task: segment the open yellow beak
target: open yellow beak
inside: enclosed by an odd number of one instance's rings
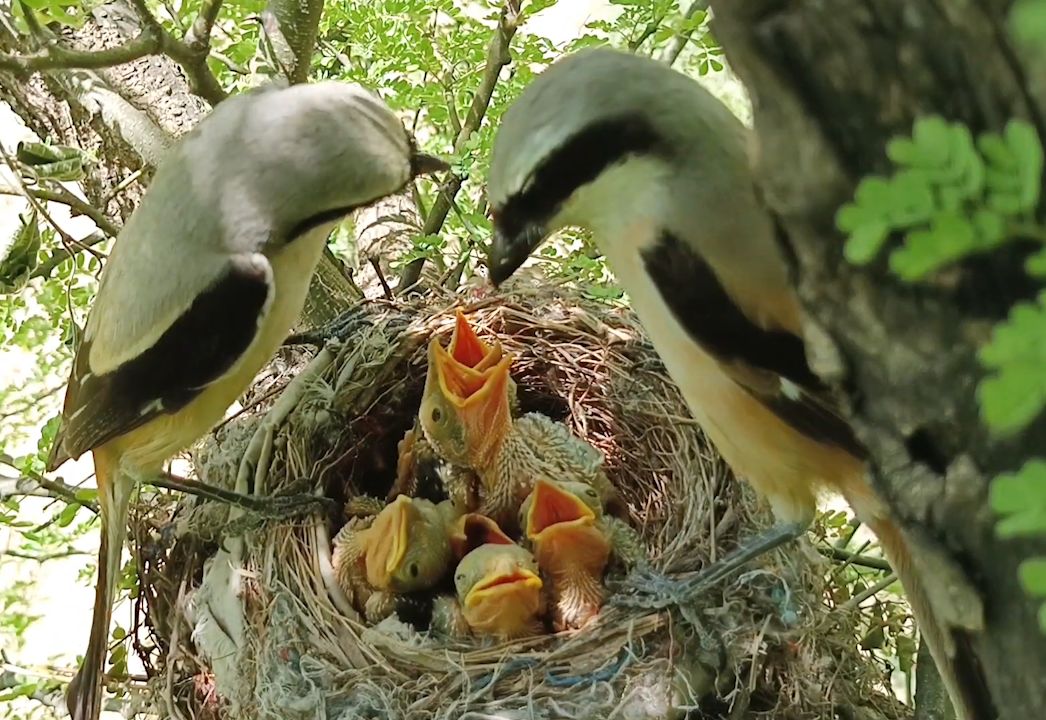
[[[465,600],[465,608],[472,609],[485,602],[495,601],[500,602],[510,602],[514,598],[541,590],[543,584],[539,576],[531,570],[515,567],[503,569],[495,567],[478,581],[466,595]]]
[[[409,528],[413,506],[410,498],[400,494],[394,501],[383,509],[375,519],[370,528],[370,536],[365,555],[366,570],[368,582],[374,587],[381,589],[388,589],[391,574],[400,566],[406,554],[408,547]]]
[[[513,541],[507,536],[493,519],[478,513],[467,513],[457,520],[452,531],[450,539],[451,547],[455,557],[459,560],[473,550],[485,544],[514,545]]]
[[[595,515],[592,509],[574,494],[564,489],[557,484],[540,478],[535,484],[532,493],[530,505],[527,510],[524,528],[527,538],[533,540],[552,527],[562,528],[592,525],[595,521]]]
[[[456,320],[450,343],[447,349],[450,355],[458,362],[468,367],[481,371],[488,369],[501,358],[501,350],[499,342],[491,345],[480,339],[459,308],[456,312]]]

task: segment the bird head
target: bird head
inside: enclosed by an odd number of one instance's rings
[[[429,363],[423,397],[419,412],[419,419],[427,438],[442,456],[452,463],[473,468],[486,467],[491,453],[500,443],[511,424],[509,369],[514,359],[511,355],[504,356],[492,367],[481,373],[456,361],[434,337],[429,346]]]
[[[539,563],[554,573],[561,571],[581,571],[601,575],[609,557],[610,547],[609,540],[598,522],[602,515],[602,507],[598,493],[591,485],[579,482],[555,482],[542,478],[536,481],[532,490],[521,506],[521,524],[525,538],[532,546]]]
[[[455,573],[455,586],[464,616],[475,632],[508,638],[525,634],[534,621],[544,610],[543,584],[534,558],[529,551],[515,544],[485,544],[468,553],[460,562]]]
[[[645,241],[632,230],[638,222],[672,223],[687,220],[695,202],[722,192],[717,149],[701,146],[716,144],[720,124],[729,132],[745,130],[729,111],[692,79],[651,58],[609,49],[590,49],[559,59],[530,84],[502,117],[492,152],[487,190],[494,224],[494,236],[487,263],[493,283],[502,284],[550,234],[570,224],[591,230],[602,245],[612,235],[618,242],[639,243]],[[701,127],[710,117],[714,128]],[[694,167],[701,160],[706,166]]]
[[[449,537],[445,520],[438,507],[427,500],[400,495],[382,510],[371,525],[366,541],[365,560],[367,579],[373,587],[398,593],[412,592],[435,586],[451,563]]]
[[[456,522],[451,533],[450,539],[451,547],[455,557],[459,560],[476,548],[486,544],[511,545],[515,544],[504,532],[493,519],[478,513],[468,513],[461,516]]]
[[[332,80],[284,87],[271,86],[222,101],[180,148],[183,162],[167,170],[184,173],[187,192],[219,198],[225,223],[276,230],[275,241],[286,242],[308,230],[338,220],[359,208],[400,190],[415,176],[450,168],[445,162],[420,151],[400,120],[379,97],[357,85]]]

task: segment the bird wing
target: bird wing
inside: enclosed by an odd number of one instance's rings
[[[745,304],[732,296],[715,271],[696,250],[679,238],[666,231],[654,245],[641,252],[645,267],[671,311],[693,340],[714,357],[731,378],[790,426],[815,441],[840,447],[860,458],[866,457],[866,451],[832,401],[827,387],[808,365],[803,338],[791,329],[771,326],[774,312],[762,313],[762,321],[755,321],[750,314],[760,304],[749,297]],[[773,297],[772,289],[767,288],[767,298]]]
[[[61,430],[52,450],[48,469],[53,469],[68,457],[73,458],[139,426],[161,414],[173,412],[186,405],[206,387],[229,371],[252,343],[269,307],[274,289],[272,269],[267,258],[258,252],[230,256],[210,284],[193,297],[184,311],[158,330],[153,324],[142,329],[142,334],[155,333],[159,336],[148,348],[105,372],[97,372],[92,362],[93,346],[99,338],[88,334],[77,350],[66,395]],[[100,322],[122,322],[120,317],[110,317]]]

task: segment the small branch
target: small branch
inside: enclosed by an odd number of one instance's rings
[[[29,190],[30,194],[39,200],[64,204],[74,210],[73,215],[81,215],[90,218],[100,230],[110,237],[115,237],[119,232],[120,228],[109,220],[105,214],[66,189],[58,185],[57,189],[34,188]],[[0,186],[0,195],[7,195],[22,196],[23,192],[18,188]]]
[[[502,8],[498,26],[488,47],[486,61],[481,80],[454,144],[453,153],[457,155],[464,151],[467,141],[479,129],[488,108],[501,71],[512,60],[509,52],[510,44],[521,21],[520,0],[507,0]],[[452,207],[453,201],[463,184],[465,177],[451,175],[441,189],[426,217],[421,235],[434,235],[440,231]],[[405,265],[400,275],[398,290],[402,292],[414,286],[420,278],[425,259],[419,258]]]
[[[210,39],[211,33],[220,11],[223,0],[204,0],[198,13],[193,23],[184,37],[184,44],[192,51],[206,56],[210,48]]]
[[[380,265],[378,258],[372,256],[367,259],[369,263],[375,271],[378,280],[382,287],[385,298],[390,301],[394,299],[394,294],[385,277]]]
[[[214,106],[226,98],[227,94],[222,88],[213,73],[207,65],[208,43],[201,45],[195,40],[190,40],[195,44],[191,45],[177,39],[167,31],[147,7],[145,0],[130,0],[145,31],[151,32],[159,39],[160,45],[159,50],[180,65],[186,73],[191,90]],[[191,37],[199,24],[201,34],[205,32],[208,40],[211,28],[221,5],[220,0],[205,0],[199,15],[190,31]]]
[[[44,50],[33,54],[20,56],[0,54],[0,68],[21,74],[54,69],[93,69],[110,67],[126,63],[160,52],[162,45],[161,38],[150,28],[146,28],[135,38],[115,48],[93,51],[82,51],[65,48],[56,44],[51,44]]]
[[[861,603],[885,589],[898,580],[896,573],[891,573],[875,584],[867,588],[838,607],[838,611],[845,612],[856,609]]]
[[[47,260],[36,267],[31,274],[30,278],[48,277],[57,267],[83,250],[92,248],[108,239],[105,234],[98,232],[90,235],[78,241],[74,241],[73,245],[74,249],[67,247],[55,250]]]
[[[76,497],[77,488],[60,481],[48,479],[41,476],[23,477],[13,477],[0,475],[0,498],[12,495],[22,495],[33,494],[35,490],[42,488],[47,491],[48,496],[63,500],[71,504],[80,505],[97,514],[98,510],[95,503],[81,500]]]
[[[52,560],[76,556],[94,555],[92,553],[71,549],[59,552],[39,554],[28,553],[9,549],[0,551],[0,555],[42,563]]]
[[[661,15],[650,22],[638,36],[628,42],[629,51],[636,52],[645,41],[655,34],[664,20],[665,16]]]
[[[661,60],[669,66],[673,65],[685,48],[691,37],[693,31],[685,31],[676,36],[662,54]],[[709,0],[694,0],[684,14],[684,19],[691,19],[696,13],[708,10]]]
[[[891,572],[892,568],[885,559],[854,553],[841,548],[833,547],[819,547],[818,549],[821,554],[831,559],[868,568]]]
[[[315,49],[318,27],[323,12],[324,0],[271,0],[262,14],[262,28],[273,47],[275,58],[282,68],[291,84],[303,83],[308,77],[312,58]]]

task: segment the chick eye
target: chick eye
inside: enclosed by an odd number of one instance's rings
[[[431,415],[432,421],[437,423],[441,422],[443,416],[442,411],[438,408],[433,408]]]
[[[591,497],[597,497],[597,494],[594,489],[590,488],[586,490],[586,494]]]
[[[458,573],[455,577],[455,581],[460,582],[460,581],[464,581],[465,577],[466,576],[462,573]]]
[[[413,563],[408,567],[408,571],[412,578],[416,578],[419,573],[419,569],[417,563]]]

